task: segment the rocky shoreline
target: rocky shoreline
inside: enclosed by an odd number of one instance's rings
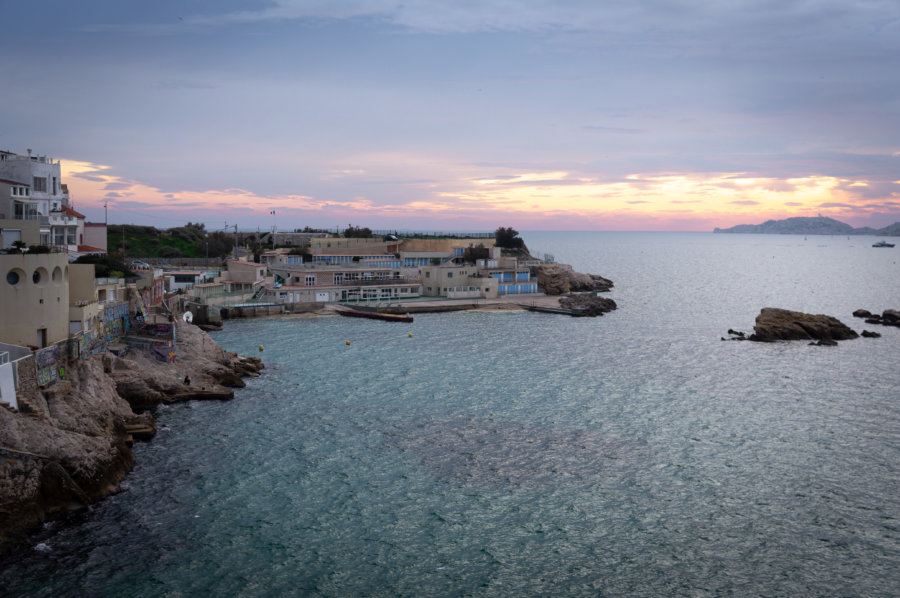
[[[177,326],[177,360],[173,363],[161,363],[141,354],[130,354],[120,357],[108,353],[68,363],[66,379],[42,390],[36,387],[22,396],[20,414],[0,409],[0,553],[26,541],[28,532],[55,512],[83,508],[117,491],[119,484],[136,463],[131,447],[134,438],[150,438],[156,430],[151,412],[140,412],[160,404],[200,399],[231,399],[235,388],[244,387],[243,376],[257,376],[264,366],[259,359],[225,351],[198,327],[179,322]]]

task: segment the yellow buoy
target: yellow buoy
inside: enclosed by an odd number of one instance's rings
[[[350,345],[352,343],[348,340],[346,341],[345,342],[346,345]]]
[[[264,349],[264,347],[261,343],[259,346],[259,350],[261,353]]]
[[[412,333],[409,333],[409,338],[412,338],[413,337]]]

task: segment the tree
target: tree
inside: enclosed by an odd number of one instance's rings
[[[204,245],[208,243],[209,256],[216,257],[221,257],[230,253],[234,245],[234,241],[231,236],[221,231],[217,231],[208,235],[199,245],[198,249],[204,250],[208,247]]]
[[[464,262],[474,264],[479,260],[484,260],[489,258],[489,251],[483,244],[479,244],[474,247],[468,247],[464,250],[462,258]]]
[[[345,238],[371,238],[373,235],[371,230],[367,226],[366,228],[350,226],[342,232]]]
[[[12,248],[18,253],[25,253],[26,245],[25,241],[20,240],[12,241]]]
[[[521,249],[525,247],[524,240],[519,237],[519,232],[511,227],[499,227],[495,232],[495,243],[497,247],[508,249]]]
[[[95,277],[100,278],[114,276],[135,277],[136,275],[124,262],[121,258],[108,254],[85,254],[76,259],[74,263],[79,264],[94,264],[95,268]]]

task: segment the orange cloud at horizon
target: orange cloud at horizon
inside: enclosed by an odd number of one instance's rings
[[[116,177],[107,166],[64,160],[61,170],[78,205],[101,209],[107,201],[112,208],[173,221],[197,219],[202,214],[207,220],[210,212],[240,223],[254,217],[254,224],[275,210],[286,219],[303,214],[304,220],[320,217],[323,222],[380,220],[386,226],[406,227],[413,223],[440,228],[450,221],[459,226],[493,227],[510,223],[520,228],[572,230],[709,230],[741,223],[756,223],[768,219],[821,214],[844,220],[862,219],[883,205],[859,194],[870,186],[868,181],[819,176],[782,179],[752,176],[743,173],[685,174],[633,174],[618,180],[605,181],[557,170],[542,172],[521,171],[502,176],[484,176],[455,167],[450,169],[449,180],[401,187],[401,191],[415,198],[395,199],[383,204],[370,197],[355,195],[339,201],[294,194],[263,196],[244,189],[215,189],[199,191],[165,191],[147,184]],[[345,168],[325,174],[325,181],[337,176],[364,179],[365,169]],[[896,191],[888,198],[900,210]],[[299,225],[285,221],[285,228]]]

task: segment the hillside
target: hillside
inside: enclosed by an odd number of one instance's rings
[[[203,224],[193,224],[189,222],[185,226],[161,230],[151,226],[125,225],[109,225],[107,235],[107,246],[111,253],[122,253],[123,246],[125,257],[159,257],[164,258],[187,257],[199,258],[204,257],[220,257],[229,253],[233,246],[233,238],[220,231],[208,233]]]
[[[874,229],[870,227],[854,228],[850,225],[831,218],[819,216],[817,217],[795,217],[782,220],[769,220],[761,224],[754,225],[748,224],[737,225],[729,228],[715,228],[713,233],[764,234],[793,234],[816,235],[862,235],[885,236],[900,236],[900,221],[882,229]]]

